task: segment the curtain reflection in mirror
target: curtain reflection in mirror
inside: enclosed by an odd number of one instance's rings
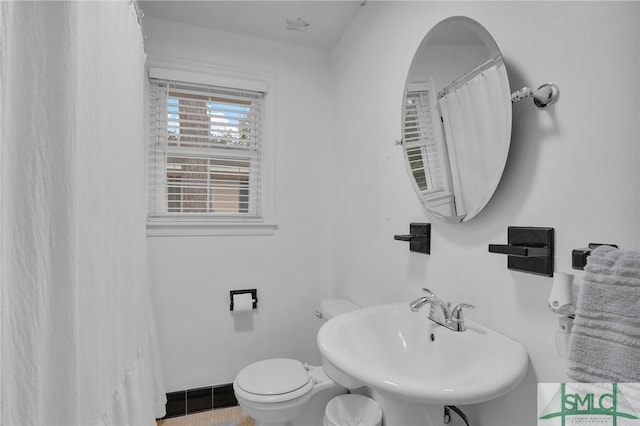
[[[500,154],[504,149],[504,141],[509,139],[508,131],[501,121],[510,111],[495,111],[505,106],[499,100],[509,96],[507,89],[502,83],[506,77],[506,70],[501,56],[498,60],[492,59],[490,64],[477,73],[467,74],[467,79],[457,85],[451,90],[444,92],[439,102],[443,120],[445,138],[449,153],[455,203],[457,216],[478,213],[471,210],[476,206],[485,206],[487,194],[487,181],[490,187],[495,188],[498,184],[500,176],[493,173],[502,160]]]

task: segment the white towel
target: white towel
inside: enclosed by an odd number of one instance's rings
[[[585,269],[586,273],[578,297],[576,315],[569,344],[568,377],[577,382],[640,382],[640,253],[627,250],[621,250],[608,246],[600,246],[591,252]]]

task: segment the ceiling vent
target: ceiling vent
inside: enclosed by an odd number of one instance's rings
[[[307,30],[310,25],[309,23],[299,17],[296,19],[291,19],[287,18],[286,20],[287,24],[287,29],[290,30],[303,31]]]

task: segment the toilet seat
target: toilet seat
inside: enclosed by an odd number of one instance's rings
[[[234,389],[241,397],[254,402],[283,402],[298,398],[313,390],[314,382],[309,375],[308,371],[300,361],[289,359],[267,359],[250,365],[241,370],[236,379]]]

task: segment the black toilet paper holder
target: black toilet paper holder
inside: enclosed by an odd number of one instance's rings
[[[252,307],[253,309],[257,309],[258,298],[257,297],[257,289],[245,289],[241,290],[231,290],[230,293],[230,311],[234,311],[234,295],[244,294],[249,293],[251,294],[253,303]]]

